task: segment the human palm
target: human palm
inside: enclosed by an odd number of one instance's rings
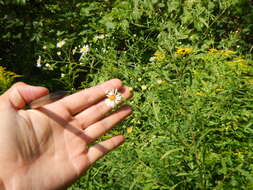
[[[87,146],[105,133],[114,125],[122,120],[130,114],[131,110],[129,106],[125,106],[111,114],[107,113],[112,109],[104,104],[105,91],[112,89],[121,89],[122,95],[128,99],[131,95],[127,87],[122,87],[120,80],[114,79],[92,88],[82,91],[36,109],[22,109],[25,104],[48,93],[45,88],[29,86],[24,84],[20,84],[13,87],[0,97],[0,116],[2,116],[0,123],[0,157],[1,169],[0,178],[2,182],[3,189],[45,190],[50,189],[61,189],[68,186],[77,179],[98,159],[124,142],[124,138],[122,135],[116,136],[90,147]]]

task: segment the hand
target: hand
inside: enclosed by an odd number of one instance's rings
[[[38,190],[61,189],[67,187],[76,180],[97,160],[124,142],[124,137],[121,135],[113,137],[88,148],[87,146],[109,130],[115,125],[131,114],[131,108],[128,106],[124,106],[115,112],[108,114],[111,110],[104,102],[105,94],[105,90],[118,89],[124,98],[130,98],[131,94],[127,87],[123,86],[120,80],[113,79],[102,84],[76,93],[65,97],[59,100],[36,109],[22,109],[26,104],[49,93],[45,87],[37,87],[28,85],[24,83],[17,83],[13,86],[0,97],[0,166],[0,189],[17,190]]]

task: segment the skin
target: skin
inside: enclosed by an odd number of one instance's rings
[[[117,136],[96,144],[90,147],[88,145],[104,134],[115,125],[131,114],[131,108],[128,106],[123,106],[115,112],[111,113],[111,108],[105,105],[104,100],[106,96],[105,91],[117,88],[126,99],[132,97],[128,87],[122,85],[122,82],[118,79],[113,79],[104,83],[68,96],[39,108],[33,109],[23,109],[25,105],[38,98],[48,94],[48,90],[43,87],[30,86],[24,83],[17,83],[14,85],[0,97],[0,162],[1,166],[0,175],[0,189],[17,190],[44,190],[63,189],[67,187],[84,174],[86,170],[100,158],[123,143],[125,138],[121,135]]]

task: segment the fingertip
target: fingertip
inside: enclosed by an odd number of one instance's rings
[[[112,82],[113,85],[117,88],[123,87],[122,86],[122,81],[120,79],[116,78],[112,79],[109,81]]]
[[[124,98],[129,99],[133,97],[133,88],[132,88],[128,86],[124,86],[119,89],[122,94],[124,97]]]
[[[121,107],[119,111],[123,111],[128,112],[128,114],[129,116],[132,112],[133,111],[131,106],[129,105],[123,105],[125,106]]]
[[[124,135],[121,134],[116,136],[118,139],[120,143],[119,145],[123,144],[125,142],[125,138]]]

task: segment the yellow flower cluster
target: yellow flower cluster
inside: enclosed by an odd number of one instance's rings
[[[235,51],[227,50],[223,51],[221,53],[222,56],[229,56],[236,53]]]
[[[154,56],[150,58],[150,60],[151,62],[156,61],[160,61],[164,60],[166,56],[164,52],[159,50],[157,50],[154,54]]]
[[[209,49],[208,53],[210,53],[214,54],[218,53],[218,50],[214,48],[210,48],[212,49]]]
[[[236,54],[236,52],[231,50],[218,50],[214,48],[212,48],[208,50],[208,53],[213,54],[214,54],[227,57],[228,56],[235,54]]]
[[[233,61],[235,63],[242,63],[246,61],[246,60],[240,57],[236,57]]]
[[[10,71],[6,71],[4,67],[0,66],[0,89],[3,89],[9,87],[14,79],[14,78],[21,77],[22,77],[22,75],[18,75],[15,73]]]
[[[178,48],[177,46],[177,49],[176,54],[183,55],[185,55],[193,53],[193,49],[191,48]]]

